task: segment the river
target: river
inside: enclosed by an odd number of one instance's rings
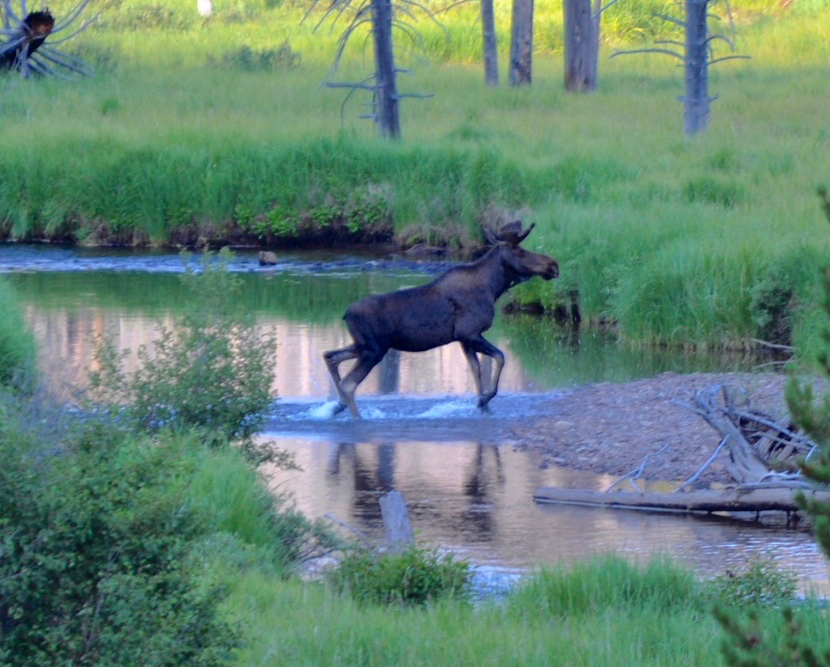
[[[418,540],[471,558],[481,576],[499,587],[537,566],[584,559],[611,550],[640,560],[664,553],[688,564],[705,577],[740,567],[754,556],[770,558],[799,574],[802,590],[814,588],[827,593],[830,570],[809,532],[718,517],[701,518],[624,511],[537,505],[531,495],[539,485],[575,485],[604,488],[612,478],[541,466],[532,453],[515,451],[510,438],[510,424],[537,416],[550,393],[587,382],[632,380],[665,372],[748,370],[752,359],[622,351],[608,335],[559,329],[549,319],[500,315],[488,337],[507,354],[500,392],[487,415],[476,410],[471,377],[460,349],[453,345],[423,354],[390,354],[357,391],[364,418],[360,423],[343,414],[332,419],[333,395],[322,358],[323,351],[347,344],[348,338],[340,318],[347,305],[363,295],[426,282],[440,266],[383,260],[372,256],[300,253],[287,255],[276,268],[260,268],[253,253],[239,252],[230,268],[243,278],[243,301],[262,329],[277,332],[275,403],[263,438],[294,453],[303,471],[274,472],[274,492],[292,494],[299,509],[313,517],[329,515],[374,539],[383,535],[377,498],[391,488],[404,492]],[[158,322],[170,325],[187,301],[178,276],[183,270],[183,259],[169,252],[120,251],[0,244],[0,271],[14,283],[39,346],[41,368],[53,394],[70,401],[85,388],[97,337],[108,336],[122,351],[152,344],[158,335]]]

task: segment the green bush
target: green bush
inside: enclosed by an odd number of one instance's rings
[[[367,550],[359,550],[348,553],[330,576],[330,581],[336,590],[349,593],[358,603],[415,605],[422,605],[443,598],[467,599],[471,592],[471,571],[469,562],[455,559],[451,554],[442,554],[436,549],[410,547],[402,552],[382,554]]]
[[[742,570],[730,571],[711,580],[712,591],[718,603],[736,606],[780,606],[789,602],[794,598],[797,588],[797,575],[788,570],[781,569],[774,561],[755,557]]]
[[[190,303],[171,328],[159,324],[160,337],[149,346],[141,346],[137,352],[140,367],[128,374],[124,369],[124,355],[118,355],[111,341],[101,341],[96,353],[99,370],[91,374],[91,390],[94,399],[100,403],[126,406],[121,413],[132,418],[143,428],[153,431],[161,428],[198,429],[216,443],[232,440],[247,441],[260,427],[272,400],[271,391],[274,375],[275,337],[256,330],[252,316],[240,311],[237,295],[241,288],[240,278],[227,270],[231,252],[223,250],[217,259],[212,253],[204,253],[198,272],[189,265],[182,279],[190,294]],[[183,257],[186,263],[190,256],[184,253]]]
[[[217,613],[227,591],[218,583],[205,584],[202,571],[191,557],[193,546],[209,532],[210,522],[182,490],[198,466],[202,449],[190,439],[139,439],[103,423],[38,426],[50,422],[22,412],[10,398],[0,405],[0,458],[0,479],[0,665],[34,667],[60,665],[229,665],[238,634]]]
[[[300,54],[292,49],[287,39],[276,49],[255,50],[246,44],[224,54],[220,63],[213,58],[209,59],[209,63],[214,66],[230,67],[249,72],[258,72],[262,71],[271,72],[292,69],[300,66],[302,58]]]
[[[34,380],[35,370],[35,341],[25,325],[18,303],[10,285],[6,280],[0,280],[0,312],[4,313],[0,319],[0,387],[7,386],[23,387],[28,385]]]

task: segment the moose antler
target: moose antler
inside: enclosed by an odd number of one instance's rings
[[[505,242],[516,248],[529,234],[535,228],[535,223],[532,223],[526,230],[522,231],[523,223],[519,219],[502,226],[498,233],[495,236],[496,241]]]

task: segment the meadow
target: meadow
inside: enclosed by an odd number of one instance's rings
[[[677,60],[656,55],[611,56],[616,49],[641,47],[679,34],[653,14],[673,11],[670,3],[617,4],[605,16],[598,91],[586,96],[563,92],[561,4],[538,7],[532,87],[507,87],[510,5],[497,4],[502,86],[485,87],[476,9],[468,4],[418,21],[419,40],[399,39],[400,92],[432,96],[402,99],[402,141],[381,142],[366,114],[369,95],[325,87],[324,81],[361,81],[372,73],[371,41],[359,31],[346,49],[336,74],[329,72],[344,19],[334,25],[306,5],[248,1],[218,3],[215,16],[202,20],[184,0],[157,5],[121,0],[105,9],[99,24],[66,44],[98,69],[94,77],[80,81],[0,79],[0,236],[11,239],[46,239],[85,243],[189,244],[243,239],[274,246],[292,242],[304,225],[320,229],[340,224],[359,241],[363,232],[389,230],[399,241],[469,246],[477,239],[479,223],[520,217],[538,227],[527,243],[560,259],[561,280],[521,287],[514,298],[552,308],[576,298],[585,324],[612,323],[627,344],[749,349],[755,338],[797,346],[809,357],[818,344],[815,284],[828,255],[828,233],[816,192],[827,180],[826,63],[830,54],[827,3],[734,3],[736,52],[752,58],[721,63],[711,69],[712,116],[709,131],[690,139],[682,132],[682,71]]]

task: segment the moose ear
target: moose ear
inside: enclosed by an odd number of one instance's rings
[[[496,245],[500,240],[500,234],[494,233],[492,229],[486,225],[482,225],[482,229],[486,240],[490,245]]]

